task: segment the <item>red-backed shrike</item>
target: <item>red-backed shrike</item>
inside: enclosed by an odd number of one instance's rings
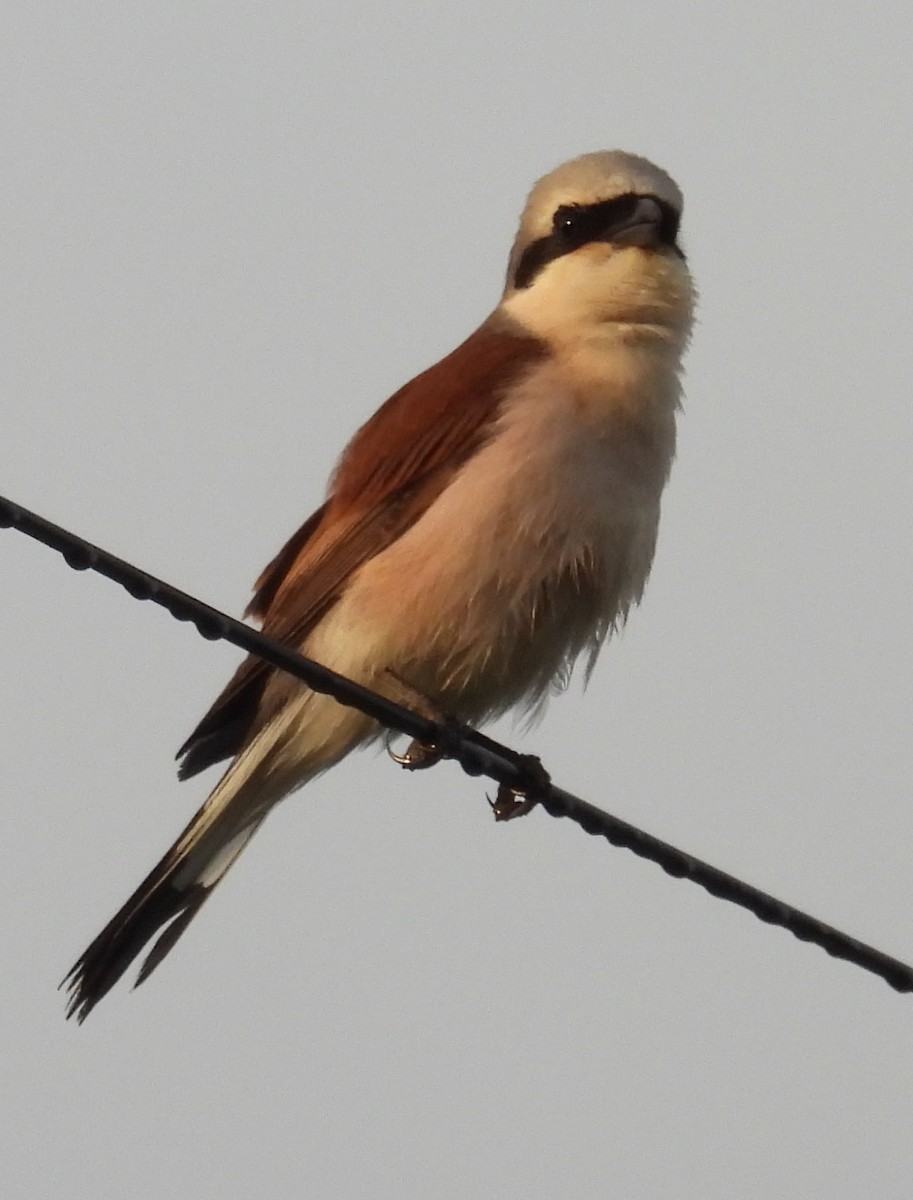
[[[378,692],[476,724],[515,707],[534,707],[563,682],[581,653],[593,660],[606,636],[641,597],[654,553],[662,491],[673,459],[682,356],[692,322],[693,287],[677,238],[683,197],[669,176],[639,156],[603,151],[573,159],[539,181],[529,195],[509,261],[506,285],[498,307],[466,341],[391,397],[353,437],[339,462],[325,501],[262,572],[248,611],[269,635]],[[229,758],[229,767],[181,836],[68,974],[69,1013],[83,1020],[150,940],[160,934],[139,973],[139,983],[159,964],[278,801],[382,732],[374,721],[253,658],[246,659],[180,751],[182,779]]]

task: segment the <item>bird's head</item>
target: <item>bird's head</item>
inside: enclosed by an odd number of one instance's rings
[[[501,308],[534,332],[545,337],[588,336],[610,326],[651,328],[667,339],[684,343],[690,329],[694,299],[693,285],[678,238],[683,202],[679,188],[665,172],[642,158],[618,150],[587,154],[565,163],[536,183],[527,200],[510,258]]]

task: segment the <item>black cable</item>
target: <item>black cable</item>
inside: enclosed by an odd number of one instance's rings
[[[529,758],[468,727],[443,727],[302,656],[244,624],[0,496],[0,527],[12,527],[61,553],[69,565],[77,570],[91,569],[122,585],[135,599],[154,601],[179,620],[192,622],[205,639],[227,641],[303,681],[314,691],[329,694],[342,703],[356,708],[387,727],[426,743],[437,743],[471,775],[484,775],[509,788],[528,789],[530,781]],[[552,817],[568,817],[590,834],[599,835],[661,866],[670,875],[691,880],[715,896],[746,908],[765,922],[783,927],[798,937],[883,978],[895,991],[913,992],[912,968],[611,815],[550,783],[543,783],[535,798]]]

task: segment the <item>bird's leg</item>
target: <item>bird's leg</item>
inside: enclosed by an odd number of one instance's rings
[[[504,783],[500,784],[494,801],[489,801],[496,821],[506,821],[527,814],[549,790],[551,786],[551,778],[538,757],[533,755],[521,755],[517,764],[520,771],[520,786],[511,787]]]
[[[408,770],[419,770],[433,766],[443,758],[452,756],[460,737],[460,724],[452,715],[445,713],[430,699],[407,684],[388,668],[385,673],[383,692],[390,700],[437,724],[441,729],[441,735],[429,744],[414,738],[403,754],[394,753],[388,742],[387,751],[392,760]]]

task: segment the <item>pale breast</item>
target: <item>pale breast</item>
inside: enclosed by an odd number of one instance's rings
[[[661,492],[673,451],[674,433],[670,420],[651,432],[566,385],[559,375],[549,377],[538,370],[506,402],[488,444],[475,454],[417,523],[396,542],[361,568],[338,606],[325,621],[311,652],[343,670],[392,669],[410,684],[466,718],[475,720],[520,704],[534,704],[582,651],[595,649],[611,627],[640,597],[653,558]]]

